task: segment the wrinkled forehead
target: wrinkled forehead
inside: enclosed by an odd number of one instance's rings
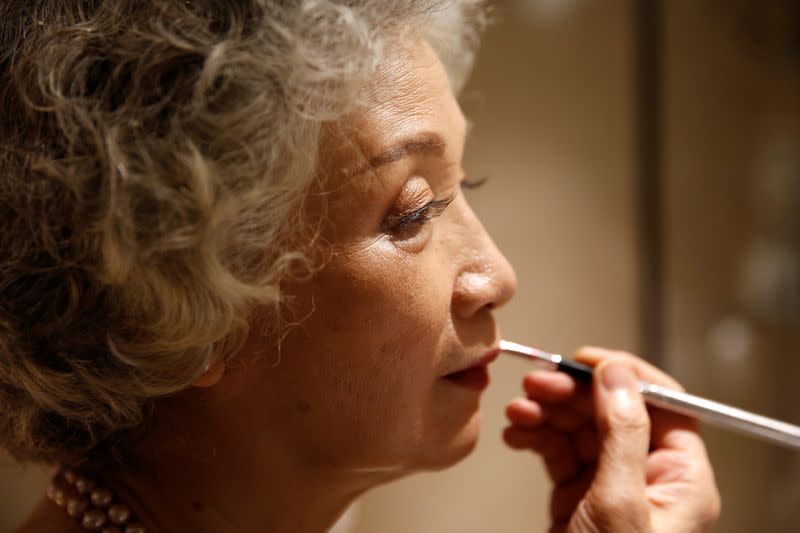
[[[340,121],[326,125],[323,129],[320,148],[320,166],[329,186],[338,187],[345,186],[363,190],[381,186],[381,180],[375,180],[376,169],[410,154],[427,154],[455,158],[457,154],[453,153],[445,138],[445,132],[459,132],[465,128],[465,120],[453,97],[445,70],[432,49],[422,40],[395,48],[382,63],[373,82],[363,90],[358,107]]]

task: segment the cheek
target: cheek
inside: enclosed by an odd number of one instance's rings
[[[407,358],[408,346],[417,344],[424,339],[429,342],[441,331],[442,325],[449,315],[449,298],[450,292],[440,271],[424,257],[403,257],[401,261],[396,254],[374,253],[351,263],[346,269],[339,268],[331,272],[331,278],[324,295],[326,302],[324,306],[333,320],[327,321],[329,332],[340,337],[342,341],[368,345],[372,353],[380,356],[380,362],[386,362],[386,357],[394,357],[400,360]],[[427,343],[418,347],[428,352],[432,347]]]
[[[317,277],[295,291],[299,325],[291,330],[285,341],[279,380],[272,380],[280,390],[277,401],[282,408],[278,412],[295,413],[299,404],[305,405],[303,417],[289,416],[286,422],[307,438],[309,434],[324,436],[323,440],[298,443],[311,448],[310,454],[337,462],[364,461],[382,462],[416,448],[424,436],[434,405],[434,384],[441,372],[443,347],[451,329],[449,308],[450,288],[444,281],[449,278],[446,265],[421,255],[405,255],[393,248],[330,263]]]
[[[308,341],[317,345],[320,353],[324,353],[326,372],[333,382],[347,383],[351,393],[357,391],[359,399],[371,404],[392,402],[392,397],[404,397],[404,402],[415,401],[408,396],[418,394],[436,378],[445,333],[448,329],[451,288],[446,281],[450,278],[433,256],[402,254],[389,243],[380,243],[368,252],[331,263],[313,283],[314,310],[305,329]]]

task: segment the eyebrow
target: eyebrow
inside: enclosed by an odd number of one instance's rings
[[[350,175],[357,176],[386,165],[393,163],[411,155],[419,153],[441,155],[445,150],[446,145],[444,140],[441,135],[431,132],[425,132],[400,141],[377,155],[370,157],[365,165],[355,170]]]

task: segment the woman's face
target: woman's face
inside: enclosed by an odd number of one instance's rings
[[[403,471],[447,466],[467,454],[476,442],[479,426],[478,404],[486,372],[481,368],[453,376],[453,372],[488,363],[500,337],[492,312],[515,293],[515,275],[470,208],[461,190],[465,175],[461,165],[466,133],[466,121],[449,87],[444,69],[428,45],[420,44],[399,53],[388,62],[365,97],[370,104],[325,132],[322,145],[323,188],[328,220],[322,234],[334,253],[322,271],[309,280],[287,286],[292,317],[298,321],[283,341],[279,354],[254,332],[245,348],[257,356],[229,379],[246,379],[247,403],[257,406],[251,428],[264,427],[263,437],[275,445],[275,439],[309,463],[345,468]]]

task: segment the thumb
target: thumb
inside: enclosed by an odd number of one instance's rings
[[[600,447],[595,478],[587,498],[594,517],[600,523],[617,522],[621,519],[630,526],[632,531],[641,531],[646,528],[637,529],[637,522],[640,527],[648,523],[646,492],[646,465],[648,453],[650,430],[650,422],[642,395],[639,390],[637,377],[631,367],[623,361],[607,361],[597,369],[594,387],[596,418],[600,440]]]

